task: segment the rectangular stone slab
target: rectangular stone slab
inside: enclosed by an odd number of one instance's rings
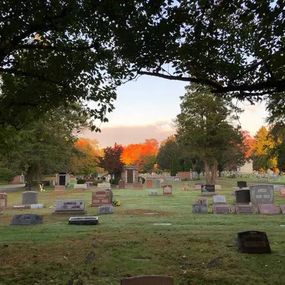
[[[98,208],[98,213],[101,214],[113,214],[113,206],[111,205],[103,205],[99,207]]]
[[[99,220],[97,216],[82,216],[77,217],[70,217],[68,223],[74,225],[97,225],[99,222]]]
[[[280,214],[280,210],[279,206],[277,206],[273,204],[259,204],[258,207],[260,214],[271,215],[273,215]]]
[[[85,211],[85,203],[83,200],[79,200],[71,199],[70,200],[66,199],[67,200],[57,200],[56,203],[56,208],[54,212],[55,213],[84,213]]]
[[[238,214],[250,214],[254,213],[254,209],[252,205],[245,205],[239,204],[235,206],[236,212]]]
[[[214,195],[213,198],[213,203],[216,204],[226,204],[226,199],[224,195]]]
[[[263,185],[262,184],[258,185],[250,186],[250,198],[251,202],[255,205],[262,204],[273,204],[274,202],[274,189],[273,185]]]
[[[260,253],[258,254],[265,253],[271,253],[271,250],[267,236],[265,232],[255,231],[248,231],[244,232],[239,232],[237,235],[237,242],[239,251],[243,253],[253,253],[251,254]]]
[[[217,205],[213,205],[213,213],[216,214],[228,214],[230,213],[230,209],[229,205],[225,204],[215,204]]]
[[[10,224],[13,225],[29,225],[42,224],[43,222],[43,217],[39,215],[33,214],[20,214],[22,215],[17,215],[13,216],[12,220]]]

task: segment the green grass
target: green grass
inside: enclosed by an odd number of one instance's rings
[[[116,208],[113,215],[100,216],[100,224],[96,226],[72,226],[67,224],[68,215],[52,215],[55,200],[63,198],[83,198],[86,202],[89,215],[97,214],[97,209],[90,207],[91,191],[77,191],[71,190],[63,194],[52,192],[39,193],[39,202],[44,203],[47,208],[34,210],[21,210],[7,209],[0,217],[0,285],[13,284],[25,285],[29,284],[110,285],[120,284],[121,277],[145,274],[162,274],[174,276],[175,285],[219,284],[285,284],[285,228],[279,225],[285,225],[284,216],[242,215],[218,215],[210,214],[202,215],[192,214],[192,204],[199,195],[199,191],[182,191],[181,183],[176,183],[173,197],[152,197],[147,195],[147,190],[114,190],[115,199],[121,200],[122,205]],[[238,231],[257,230],[266,231],[272,248],[272,254],[260,255],[238,253],[235,239]],[[44,224],[35,226],[9,226],[12,215],[26,212],[44,215]],[[232,188],[236,184],[236,180],[223,178],[218,182],[224,186],[220,193],[226,196],[229,203],[233,203]],[[21,203],[21,193],[8,193],[8,205],[12,205]],[[276,204],[285,204],[285,199],[275,195]],[[156,223],[171,223],[171,225],[153,225]]]

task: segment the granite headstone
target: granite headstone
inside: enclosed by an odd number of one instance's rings
[[[245,253],[254,253],[252,254],[259,253],[271,253],[271,250],[267,236],[265,232],[255,231],[247,231],[243,232],[239,232],[237,236],[238,248],[240,252]]]
[[[33,214],[20,214],[22,215],[17,215],[13,216],[12,220],[10,224],[13,225],[29,225],[42,224],[43,222],[43,217],[39,215]]]
[[[255,205],[262,204],[273,204],[274,202],[274,189],[273,185],[261,185],[263,184],[259,185],[250,186],[250,198],[251,202]]]

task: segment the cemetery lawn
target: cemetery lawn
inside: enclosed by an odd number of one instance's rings
[[[121,206],[114,209],[115,214],[100,216],[100,224],[95,226],[79,226],[66,224],[70,215],[52,215],[55,200],[67,198],[78,199],[82,198],[86,201],[88,215],[97,215],[97,208],[90,207],[91,199],[91,190],[68,190],[61,194],[50,191],[39,193],[39,203],[45,203],[45,209],[23,210],[6,209],[0,217],[0,285],[11,285],[61,284],[70,285],[119,285],[122,277],[147,274],[158,274],[174,276],[175,285],[234,284],[250,285],[275,284],[285,284],[285,219],[284,215],[268,216],[255,214],[249,215],[236,215],[192,214],[192,204],[199,196],[200,190],[181,191],[183,182],[174,185],[174,193],[173,197],[148,196],[148,190],[114,190],[114,198],[121,201]],[[273,254],[242,254],[237,251],[236,242],[236,233],[248,230],[266,231]],[[43,225],[27,226],[9,226],[13,214],[32,213],[43,215],[44,221]],[[223,187],[218,193],[226,196],[228,203],[233,204],[232,187],[236,185],[236,179],[224,179],[218,181]],[[8,206],[21,203],[21,192],[8,193]],[[285,199],[275,192],[275,201],[276,205],[285,204]],[[209,198],[211,212],[212,198]]]

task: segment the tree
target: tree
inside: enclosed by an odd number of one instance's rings
[[[253,150],[253,168],[256,170],[264,170],[271,169],[277,166],[277,158],[272,156],[272,151],[275,147],[275,144],[273,138],[270,134],[266,127],[262,126],[257,132],[255,136],[255,142]]]
[[[86,117],[82,118],[81,114],[74,112],[75,108],[80,109],[79,106],[71,108],[73,109],[61,108],[50,111],[39,120],[34,121],[20,130],[17,130],[11,126],[0,129],[1,143],[0,160],[4,166],[16,172],[25,174],[26,181],[29,186],[39,182],[43,174],[48,174],[60,171],[69,171],[70,159],[74,149],[75,136],[73,134],[74,130],[80,126],[86,121]]]
[[[66,102],[95,101],[93,109],[86,109],[95,119],[106,120],[106,114],[114,109],[113,102],[116,98],[115,89],[123,80],[132,79],[139,75],[150,75],[208,85],[211,92],[221,95],[227,94],[242,99],[247,98],[250,102],[268,95],[271,108],[284,115],[285,111],[279,100],[285,90],[284,67],[284,3],[280,0],[275,1],[235,0],[237,1],[163,0],[149,1],[139,0],[115,1],[111,0],[97,1],[82,0],[30,1],[28,10],[24,0],[1,1],[0,8],[0,72],[1,76],[0,113],[0,122],[13,124],[18,127],[47,111],[52,107],[64,106]],[[174,73],[165,70],[168,65]]]
[[[219,160],[222,154],[230,153],[233,148],[238,148],[242,137],[239,129],[234,127],[228,123],[230,112],[227,102],[223,99],[212,95],[206,87],[192,84],[191,86],[186,88],[186,93],[184,97],[182,97],[181,112],[177,117],[177,138],[179,142],[185,146],[192,155],[196,155],[203,161],[206,178],[206,183],[215,184]]]
[[[97,174],[98,166],[98,156],[100,155],[100,151],[98,146],[98,142],[96,140],[92,140],[84,138],[81,138],[76,141],[74,146],[76,151],[72,157],[71,156],[70,168],[71,172],[75,174],[82,174],[86,176]]]
[[[123,147],[121,145],[115,144],[114,147],[108,147],[103,149],[104,155],[103,153],[103,157],[99,157],[99,166],[105,169],[109,173],[114,176],[114,184],[117,184],[121,176],[121,175],[123,168],[123,163],[121,160],[121,155],[123,151]]]
[[[158,144],[157,140],[153,139],[146,139],[144,143],[136,144],[130,144],[125,147],[124,148],[121,157],[122,162],[127,165],[136,165],[139,169],[139,171],[143,171],[144,165],[144,164],[149,162],[153,160],[155,164],[155,158],[157,154],[158,150]]]

